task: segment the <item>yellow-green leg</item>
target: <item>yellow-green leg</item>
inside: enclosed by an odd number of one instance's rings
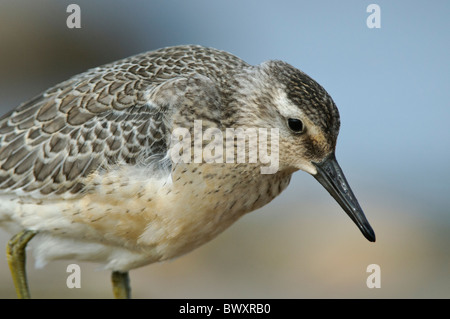
[[[129,276],[128,272],[113,271],[112,274],[112,281],[114,297],[117,299],[130,299],[131,297],[131,291],[129,281]]]
[[[28,243],[31,239],[35,236],[36,232],[28,230],[24,230],[11,238],[7,245],[7,259],[12,276],[18,298],[21,299],[29,299],[30,295],[27,281],[26,270],[26,254],[25,250]]]

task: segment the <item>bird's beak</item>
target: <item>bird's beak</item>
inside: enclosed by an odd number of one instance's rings
[[[366,238],[371,242],[375,242],[375,234],[365,216],[342,171],[335,157],[335,153],[332,153],[319,163],[313,163],[317,170],[317,172],[314,176],[327,190],[340,205],[361,231]]]

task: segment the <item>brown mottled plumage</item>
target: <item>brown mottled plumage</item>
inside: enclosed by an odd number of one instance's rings
[[[145,53],[92,69],[57,85],[0,118],[0,225],[19,234],[10,241],[11,268],[20,267],[20,258],[13,253],[22,249],[32,237],[38,265],[51,260],[65,258],[98,262],[113,272],[114,292],[127,290],[124,277],[128,270],[154,262],[173,258],[200,246],[224,230],[241,216],[266,204],[287,187],[293,172],[300,169],[314,175],[337,200],[370,241],[376,238],[333,156],[340,123],[336,106],[325,90],[310,77],[285,62],[269,61],[254,67],[226,52],[198,46],[178,46]],[[187,128],[192,134],[195,120],[202,120],[204,130],[214,128],[222,131],[248,127],[279,130],[279,157],[278,170],[272,174],[261,174],[262,163],[177,163],[169,155],[172,144],[171,133],[178,128]],[[18,275],[13,272],[19,296],[27,297],[26,288]],[[116,289],[119,281],[123,283],[123,289]]]

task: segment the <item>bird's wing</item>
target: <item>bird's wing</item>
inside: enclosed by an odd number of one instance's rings
[[[179,80],[150,81],[129,73],[111,72],[96,74],[95,70],[75,77],[52,88],[20,106],[0,119],[0,192],[5,193],[11,192],[32,196],[62,196],[73,196],[85,190],[84,181],[90,173],[108,165],[135,164],[139,161],[166,154],[168,146],[167,135],[168,127],[166,113],[170,103],[163,93],[168,91],[161,88]]]
[[[166,48],[134,56],[109,64],[92,69],[57,85],[0,118],[0,193],[12,192],[29,196],[76,195],[86,189],[85,180],[90,173],[108,165],[133,164],[143,160],[160,158],[168,151],[171,125],[183,125],[183,123],[169,123],[173,118],[170,113],[176,103],[185,105],[185,115],[178,117],[191,120],[199,115],[197,110],[207,110],[201,117],[213,121],[218,117],[212,114],[220,107],[220,99],[216,85],[225,79],[222,74],[248,66],[245,62],[227,52],[196,46],[180,46]]]

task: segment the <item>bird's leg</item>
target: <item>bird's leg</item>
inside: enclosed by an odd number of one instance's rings
[[[25,250],[28,243],[31,239],[35,236],[36,232],[29,230],[24,230],[11,238],[7,245],[7,259],[12,276],[18,298],[21,299],[29,299],[30,295],[27,281],[26,270],[26,255]]]
[[[130,299],[131,297],[131,291],[129,281],[129,276],[128,272],[113,271],[112,274],[112,281],[114,297],[117,299]]]

